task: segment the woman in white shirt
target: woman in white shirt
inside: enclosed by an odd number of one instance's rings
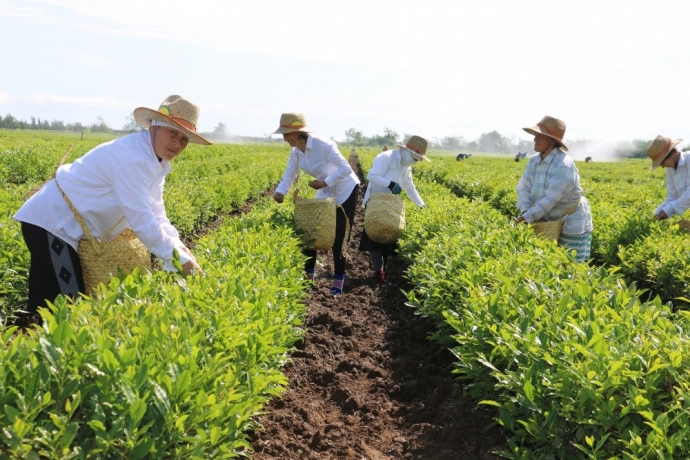
[[[411,173],[411,166],[421,160],[430,161],[426,155],[428,142],[420,136],[412,135],[405,145],[399,145],[397,149],[384,151],[376,156],[367,177],[369,182],[362,205],[365,207],[372,193],[389,193],[398,194],[404,189],[412,202],[421,208],[425,205],[414,184]],[[361,236],[359,250],[370,252],[377,285],[382,286],[387,284],[385,272],[390,255],[395,251],[398,243],[384,244],[373,242],[363,229]]]
[[[157,110],[141,107],[134,110],[135,121],[148,129],[99,145],[73,163],[59,166],[54,179],[50,180],[17,211],[13,218],[21,223],[23,236],[31,255],[27,314],[19,319],[20,324],[26,326],[33,322],[38,306],[46,306],[46,300],[53,301],[60,294],[74,297],[85,290],[78,250],[78,242],[85,236],[82,229],[62,194],[64,192],[81,216],[94,237],[116,236],[129,226],[151,252],[163,260],[165,270],[175,271],[172,262],[174,250],[178,251],[185,276],[200,268],[191,252],[180,239],[177,231],[166,216],[163,200],[164,177],[171,171],[170,161],[181,153],[189,142],[208,145],[208,141],[196,133],[199,108],[180,96],[174,95],[168,97]]]
[[[674,215],[682,215],[690,206],[690,152],[681,152],[677,147],[684,139],[673,139],[659,135],[652,142],[646,151],[652,162],[650,172],[661,166],[666,169],[666,199],[654,210],[654,218],[658,220],[664,220]]]
[[[299,113],[282,113],[280,120],[280,126],[273,134],[282,134],[285,141],[292,147],[287,166],[282,179],[272,197],[281,204],[286,194],[292,186],[298,175],[300,169],[317,179],[308,182],[310,187],[317,190],[316,198],[334,198],[337,204],[341,206],[336,213],[336,237],[332,248],[334,260],[334,272],[331,293],[336,296],[342,294],[344,286],[346,259],[342,253],[343,242],[350,237],[346,233],[346,219],[349,220],[349,228],[352,228],[359,190],[358,186],[360,182],[347,160],[343,156],[334,142],[317,137],[309,133],[304,115]],[[316,275],[315,270],[317,254],[315,250],[304,250],[303,252],[308,258],[305,268],[307,278],[313,281]]]

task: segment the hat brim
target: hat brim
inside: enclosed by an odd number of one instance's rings
[[[153,120],[161,121],[171,125],[188,136],[189,142],[204,145],[212,145],[212,143],[195,132],[190,130],[176,121],[171,117],[167,116],[159,111],[143,107],[139,107],[134,110],[133,114],[135,121],[148,130]]]
[[[524,131],[530,134],[535,135],[542,135],[546,136],[550,138],[555,142],[556,146],[563,150],[567,152],[568,148],[563,142],[552,135],[548,133],[541,131],[541,129],[538,125],[530,128],[523,128]]]
[[[406,149],[410,151],[413,157],[414,158],[418,160],[423,160],[428,162],[432,162],[431,161],[426,155],[422,155],[417,153],[410,149],[406,146],[405,145],[397,144],[397,146]]]
[[[663,155],[659,155],[658,159],[651,164],[650,168],[650,172],[653,171],[659,167],[666,157],[670,151],[683,141],[683,139],[677,139],[675,142],[671,143],[670,147],[668,149]]]
[[[282,134],[296,132],[308,132],[306,133],[312,132],[311,130],[306,127],[304,127],[297,129],[298,128],[293,128],[279,127],[276,131],[271,134]]]

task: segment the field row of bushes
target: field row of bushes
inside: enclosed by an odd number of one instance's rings
[[[688,235],[677,226],[678,217],[661,222],[653,220],[653,211],[665,198],[665,175],[661,172],[650,173],[648,160],[624,160],[614,163],[579,163],[579,167],[582,187],[591,204],[594,223],[592,250],[592,263],[599,266],[618,267],[629,282],[635,282],[641,288],[648,289],[650,296],[659,295],[663,301],[671,301],[677,306],[686,307],[688,302],[681,298],[688,297],[687,287],[690,283],[689,253],[684,242]],[[517,163],[511,160],[487,157],[473,157],[471,161],[459,162],[446,158],[416,167],[418,176],[445,186],[457,196],[488,204],[508,219],[518,215],[515,187],[525,167],[525,163]]]
[[[203,147],[191,144],[173,163],[172,172],[167,179],[164,199],[168,216],[180,233],[183,240],[192,238],[201,232],[218,217],[229,214],[245,204],[249,200],[257,198],[279,181],[284,167],[285,147],[249,145],[241,146],[218,145]],[[22,204],[24,195],[29,189],[41,184],[52,175],[65,152],[71,152],[66,162],[71,162],[104,139],[80,143],[65,137],[32,140],[20,138],[13,143],[0,136],[0,226],[0,261],[3,273],[0,283],[0,317],[5,321],[26,302],[29,259],[19,226],[11,217]],[[13,147],[2,147],[10,143]]]
[[[451,350],[457,359],[455,371],[464,388],[482,406],[495,412],[495,421],[507,430],[509,450],[500,454],[510,459],[582,458],[684,458],[690,455],[690,410],[686,402],[690,393],[690,379],[685,371],[688,365],[688,314],[674,311],[658,298],[647,300],[644,290],[627,283],[620,267],[598,267],[577,263],[557,245],[535,237],[527,226],[514,225],[496,203],[501,193],[492,193],[489,185],[481,199],[458,198],[457,193],[449,194],[449,182],[429,173],[435,166],[451,170],[455,168],[440,161],[422,167],[416,183],[428,206],[422,211],[408,206],[408,226],[399,251],[409,264],[407,275],[414,287],[408,294],[409,304],[420,315],[435,319],[438,328],[431,338]],[[506,184],[505,171],[495,166],[496,175],[483,181]],[[363,153],[365,166],[374,153]],[[471,183],[467,165],[463,181]]]
[[[0,458],[198,458],[231,458],[248,455],[247,433],[256,429],[254,419],[268,399],[281,393],[288,383],[281,372],[293,343],[301,337],[304,310],[303,257],[292,229],[290,204],[281,206],[261,196],[278,181],[284,166],[285,148],[274,146],[222,146],[204,147],[191,146],[174,164],[166,186],[166,205],[169,216],[185,239],[195,239],[195,252],[205,274],[186,279],[167,272],[116,277],[93,298],[83,297],[73,304],[59,297],[51,309],[41,311],[43,324],[23,333],[12,327],[4,329],[0,349],[0,428]],[[19,233],[19,225],[10,218],[23,201],[23,194],[49,176],[72,140],[55,138],[52,142],[14,142],[12,147],[0,149],[0,206],[0,256],[4,266],[0,295],[0,311],[5,322],[26,300],[27,288],[28,252]],[[230,213],[254,198],[258,200],[252,211],[237,218],[228,218]],[[92,145],[81,144],[73,150],[67,162],[86,152]],[[223,220],[208,231],[209,222]]]

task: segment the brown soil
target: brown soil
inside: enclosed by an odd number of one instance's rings
[[[272,401],[257,421],[262,427],[251,440],[255,452],[251,456],[254,460],[277,459],[347,459],[370,460],[393,459],[499,459],[493,452],[506,449],[505,437],[493,423],[492,414],[476,408],[476,402],[464,397],[452,378],[453,356],[426,338],[434,329],[429,321],[414,315],[402,291],[411,288],[405,281],[401,259],[393,258],[388,267],[389,286],[376,288],[368,253],[358,252],[357,247],[363,224],[363,211],[358,207],[351,240],[348,247],[349,257],[344,295],[334,298],[330,293],[332,270],[332,255],[320,253],[317,268],[317,282],[306,300],[308,312],[305,322],[306,334],[291,356],[293,361],[284,369],[290,383],[282,398]],[[359,171],[358,165],[351,159],[352,167]],[[361,186],[360,201],[366,189]]]

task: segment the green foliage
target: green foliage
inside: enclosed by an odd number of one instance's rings
[[[484,204],[449,198],[438,185],[418,183],[429,205],[421,212],[408,215],[408,228],[400,250],[412,262],[407,277],[415,283],[408,302],[419,314],[436,319],[439,328],[433,338],[451,348],[457,359],[456,373],[465,383],[465,389],[485,407],[496,409],[496,421],[509,433],[509,451],[500,454],[506,458],[635,458],[684,458],[690,454],[687,444],[689,413],[684,401],[688,381],[684,370],[688,365],[688,325],[686,315],[674,316],[670,308],[657,300],[643,302],[635,285],[627,285],[615,269],[608,270],[577,263],[554,243],[537,239],[525,226],[512,226],[506,218]]]
[[[231,213],[251,199],[255,199],[278,182],[285,166],[286,148],[278,145],[242,145],[221,144],[210,146],[191,145],[173,163],[172,172],[166,181],[165,200],[167,215],[184,240],[205,229],[207,225],[220,217]],[[22,204],[21,196],[31,188],[38,186],[51,177],[65,152],[72,150],[65,163],[71,162],[102,142],[104,138],[96,138],[80,141],[74,137],[43,134],[32,137],[22,133],[1,133],[0,138],[0,183],[6,186],[7,199],[0,191],[0,205],[3,212],[0,216],[0,254],[4,254],[10,264],[0,285],[0,315],[4,318],[12,316],[16,310],[23,308],[26,300],[26,276],[29,264],[29,257],[20,234],[19,224],[10,218]]]
[[[199,242],[196,252],[206,274],[184,280],[164,271],[149,275],[136,272],[122,279],[115,278],[95,299],[83,299],[72,305],[60,296],[51,311],[42,310],[43,327],[13,336],[13,330],[5,331],[0,351],[0,400],[5,409],[0,415],[0,450],[13,458],[232,458],[244,455],[250,447],[245,433],[254,427],[253,418],[269,398],[280,394],[288,382],[279,372],[293,343],[301,336],[302,294],[301,266],[304,260],[290,228],[268,223],[277,205],[266,202],[245,218],[232,220]]]

